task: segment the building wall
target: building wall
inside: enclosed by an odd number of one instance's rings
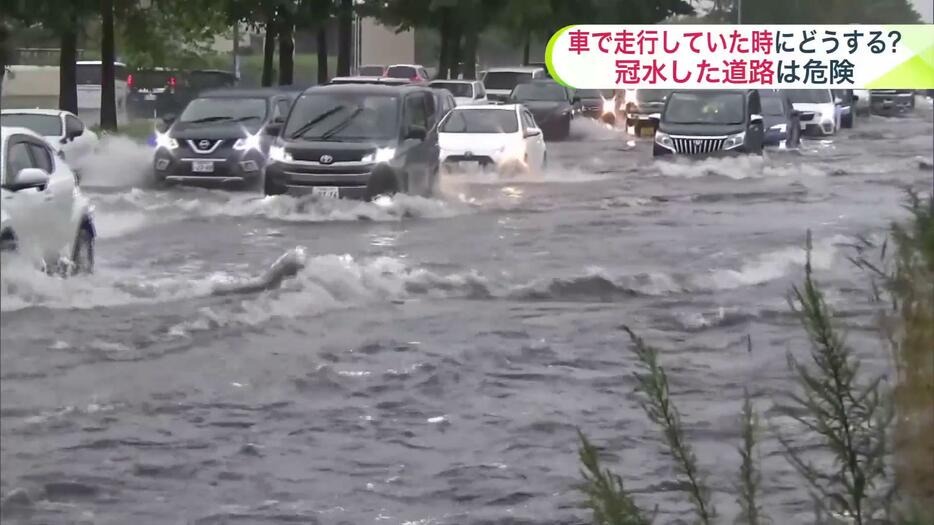
[[[358,21],[360,46],[359,65],[375,64],[386,65],[398,63],[415,63],[415,38],[414,31],[405,31],[397,34],[394,29],[379,24],[372,18],[363,18]]]

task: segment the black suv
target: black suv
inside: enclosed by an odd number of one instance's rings
[[[426,195],[433,192],[437,183],[439,160],[439,151],[436,128],[443,115],[437,105],[435,93],[429,88],[415,85],[401,86],[369,85],[330,85],[309,88],[296,100],[279,137],[270,150],[270,163],[267,167],[265,189],[267,195],[290,193],[310,193],[325,197],[369,199],[398,192]]]
[[[653,151],[654,156],[673,154],[688,155],[714,155],[728,153],[762,153],[763,139],[763,120],[759,95],[756,90],[733,90],[729,91],[698,90],[694,91],[674,91],[668,96],[661,116],[653,115],[652,120],[658,122]]]
[[[542,79],[518,84],[512,91],[506,103],[524,105],[532,114],[536,122],[547,138],[564,139],[569,138],[571,122],[581,106],[580,98],[573,94],[565,87],[550,79]]]
[[[164,118],[167,128],[164,133],[157,133],[154,160],[155,178],[160,182],[240,183],[245,186],[251,186],[261,181],[269,147],[281,128],[291,105],[298,93],[271,88],[250,90],[209,90],[190,102],[177,118],[170,114]]]

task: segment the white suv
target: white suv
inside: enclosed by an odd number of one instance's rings
[[[93,271],[95,229],[92,221],[90,204],[80,191],[75,174],[43,138],[34,132],[25,128],[3,126],[0,130],[0,157],[3,161],[0,165],[0,248],[3,252],[16,251],[27,257],[44,263],[47,269],[61,268],[61,261],[70,261],[75,272],[89,272]]]

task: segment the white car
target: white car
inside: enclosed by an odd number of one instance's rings
[[[101,77],[102,64],[100,60],[92,61],[76,61],[76,73],[78,113],[84,121],[95,125],[99,123],[100,110],[102,98]],[[122,123],[127,121],[127,100],[129,92],[127,66],[120,62],[114,62],[114,74],[115,106],[118,122]]]
[[[508,105],[473,105],[457,107],[446,116],[439,126],[438,140],[441,167],[448,172],[467,167],[492,168],[502,171],[523,171],[540,172],[547,164],[547,149],[542,133],[528,109],[521,105],[512,104]]]
[[[91,153],[97,148],[99,141],[98,136],[86,127],[84,123],[75,115],[67,111],[44,109],[10,109],[0,111],[0,120],[4,126],[27,128],[42,136],[56,151],[60,151],[67,162],[74,166],[78,164],[82,158]]]
[[[457,106],[470,105],[485,105],[489,103],[484,86],[480,81],[474,80],[437,80],[429,83],[429,87],[449,90],[454,97]]]
[[[0,248],[3,252],[14,251],[45,264],[47,269],[57,268],[63,260],[70,261],[75,272],[89,272],[93,270],[95,229],[93,223],[90,204],[80,191],[74,173],[41,136],[26,128],[3,126],[0,130],[0,158],[4,159],[0,167]]]
[[[423,65],[416,64],[394,64],[388,66],[383,76],[391,78],[407,79],[411,82],[428,82],[430,78],[429,74]]]
[[[841,126],[841,115],[835,103],[835,98],[830,89],[793,89],[787,91],[794,108],[801,113],[800,120],[801,129],[805,134],[830,136],[834,135]]]
[[[483,83],[490,101],[499,102],[503,102],[508,99],[513,89],[520,83],[534,80],[547,78],[547,74],[546,70],[540,67],[535,67],[526,66],[522,67],[513,67],[491,68],[484,72],[481,79]]]

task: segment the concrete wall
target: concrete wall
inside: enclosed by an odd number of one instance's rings
[[[372,18],[361,18],[359,22],[359,38],[360,42],[359,65],[375,64],[388,65],[398,63],[415,63],[415,36],[413,31],[407,31],[397,34],[394,29],[380,25]]]
[[[55,66],[12,65],[3,79],[1,107],[5,109],[24,108],[44,108],[53,109],[58,107],[59,97],[59,68]]]

